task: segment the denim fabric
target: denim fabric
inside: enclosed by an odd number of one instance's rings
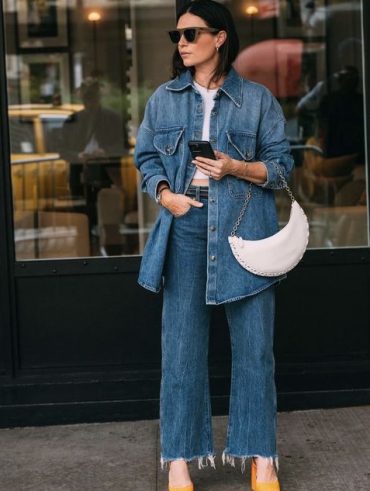
[[[262,185],[253,185],[251,200],[238,232],[243,238],[262,239],[277,232],[278,224],[273,190],[281,187],[275,164],[287,180],[293,166],[293,161],[285,134],[285,119],[280,105],[268,89],[263,86],[244,79],[232,68],[226,77],[222,87],[217,92],[210,122],[210,141],[213,147],[248,165],[248,161],[262,161],[267,168],[267,181]],[[150,98],[146,106],[144,118],[138,132],[135,150],[135,163],[142,176],[142,189],[154,199],[158,183],[163,180],[167,181],[172,191],[182,194],[186,191],[196,171],[188,146],[188,141],[201,138],[204,113],[201,95],[194,86],[190,71],[186,71],[181,76],[160,86]],[[234,301],[253,294],[282,279],[285,275],[275,278],[257,276],[241,267],[232,254],[227,238],[241,209],[249,183],[245,180],[227,175],[218,181],[210,179],[209,190],[208,220],[210,228],[208,232],[206,300],[206,304],[218,304]],[[162,285],[164,264],[173,215],[166,209],[162,207],[145,246],[138,279],[139,284],[154,292],[158,292]]]
[[[162,374],[160,394],[161,465],[163,469],[168,461],[182,458],[186,460],[198,459],[199,469],[207,464],[207,458],[215,468],[208,372],[208,349],[211,306],[206,304],[208,205],[208,198],[199,198],[204,204],[203,208],[191,207],[187,213],[173,219],[164,271],[162,326]],[[273,351],[274,314],[275,306],[275,287],[271,286],[257,294],[225,305],[231,340],[232,354],[232,369],[227,442],[221,459],[235,466],[235,458],[240,457],[243,472],[246,458],[258,455],[274,459],[278,468],[278,458],[276,450],[276,392],[274,376],[275,365]]]

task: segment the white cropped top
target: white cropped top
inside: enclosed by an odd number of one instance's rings
[[[210,120],[211,112],[213,108],[214,104],[214,98],[219,88],[212,89],[208,89],[200,85],[194,81],[194,85],[200,93],[202,97],[204,108],[204,115],[202,133],[202,140],[209,140]],[[192,179],[209,179],[209,176],[205,174],[197,169]]]

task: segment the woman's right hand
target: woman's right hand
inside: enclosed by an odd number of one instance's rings
[[[183,194],[174,193],[168,189],[164,189],[161,194],[161,205],[168,209],[175,217],[178,217],[185,214],[189,210],[191,206],[199,207],[203,207],[203,203]]]

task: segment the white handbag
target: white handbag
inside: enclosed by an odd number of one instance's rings
[[[303,210],[295,199],[284,177],[279,169],[277,169],[283,184],[284,189],[288,192],[292,202],[289,221],[282,229],[272,236],[259,240],[250,240],[244,239],[235,235],[252,195],[252,184],[249,185],[247,195],[239,216],[228,239],[232,251],[236,259],[241,265],[245,269],[257,275],[264,276],[277,276],[285,274],[296,266],[302,258],[307,247],[309,236],[309,227],[307,218]]]

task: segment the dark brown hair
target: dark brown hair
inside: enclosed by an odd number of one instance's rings
[[[190,13],[203,19],[208,27],[226,31],[227,37],[225,41],[219,49],[219,60],[211,80],[217,82],[222,76],[228,72],[239,51],[239,40],[233,19],[230,12],[224,5],[212,0],[194,0],[186,2],[177,15],[176,22],[178,22],[179,18],[186,13]],[[195,71],[194,66],[189,68],[184,65],[177,46],[172,59],[172,79],[189,69],[193,75]]]

